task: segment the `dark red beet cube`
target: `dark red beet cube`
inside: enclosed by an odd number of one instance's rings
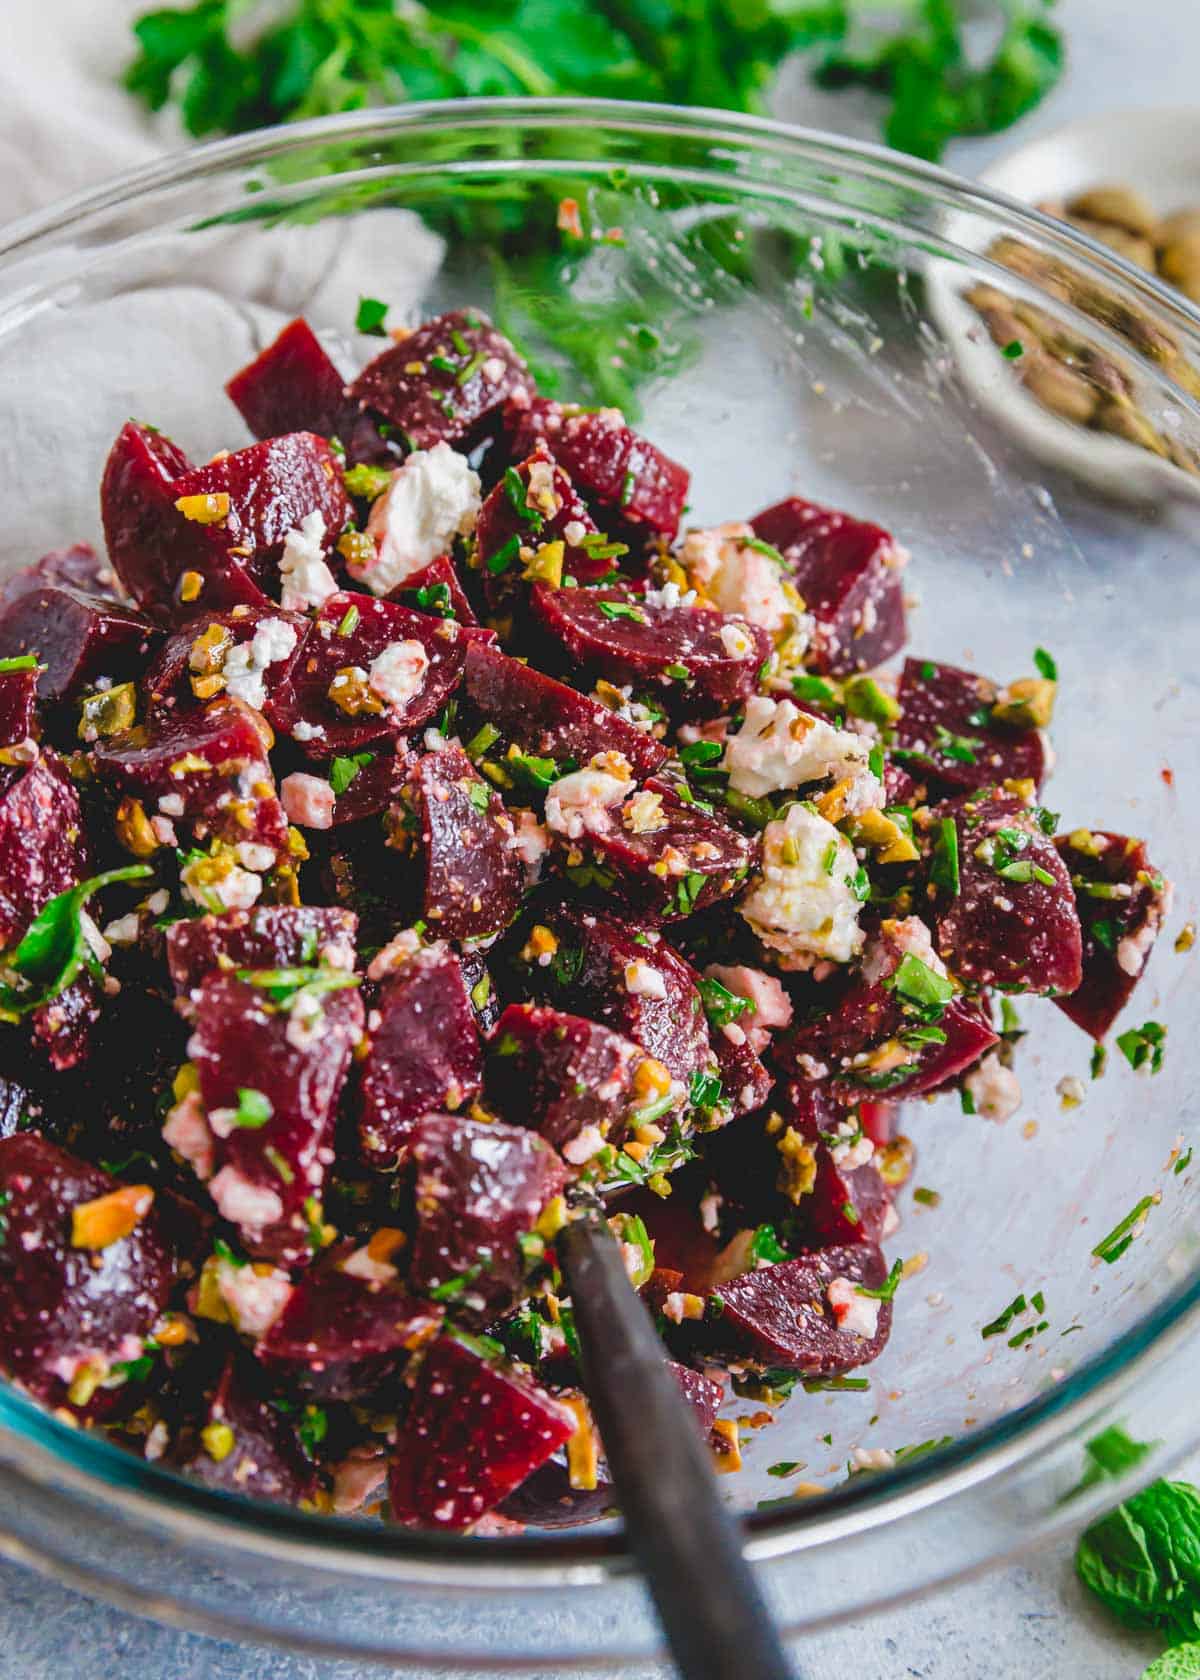
[[[559,944],[552,965],[544,970],[534,962],[523,973],[524,986],[534,995],[550,993],[560,1007],[595,1020],[639,1045],[646,1053],[661,1062],[686,1093],[694,1076],[709,1069],[711,1058],[706,1017],[691,967],[661,938],[639,934],[640,929],[607,915],[564,906],[548,918]],[[662,978],[662,997],[652,982],[631,992],[626,973],[636,962],[644,980],[645,970]]]
[[[444,944],[423,949],[398,967],[382,982],[372,1017],[370,1046],[362,1067],[360,1139],[367,1159],[389,1167],[407,1147],[419,1116],[437,1110],[457,1110],[474,1099],[481,1090],[483,1067],[478,1028],[460,959]]]
[[[31,668],[7,671],[0,670],[0,747],[19,746],[37,734],[37,672]]]
[[[500,611],[522,591],[523,563],[518,552],[522,546],[535,552],[543,544],[561,541],[564,545],[562,575],[589,585],[613,570],[612,559],[595,559],[581,543],[584,537],[598,530],[565,471],[541,450],[509,470],[483,501],[476,528],[477,555],[488,606],[494,612]],[[573,543],[567,539],[568,526],[572,528]]]
[[[41,668],[37,678],[38,697],[47,704],[74,700],[104,676],[118,682],[139,674],[158,635],[152,623],[137,612],[118,603],[65,586],[44,585],[24,592],[0,611],[0,655],[7,658],[36,652]]]
[[[885,1283],[889,1267],[875,1243],[859,1242],[819,1249],[801,1257],[747,1273],[720,1287],[721,1314],[713,1333],[718,1342],[768,1367],[792,1369],[809,1376],[832,1376],[869,1363],[881,1354],[890,1334],[893,1304],[851,1295],[855,1284],[877,1289]],[[846,1326],[840,1323],[835,1307],[847,1285],[852,1298]],[[853,1329],[857,1306],[866,1310],[861,1333]],[[879,1310],[874,1330],[867,1334],[866,1326]]]
[[[262,625],[288,625],[294,634],[293,655],[301,645],[310,630],[306,618],[270,605],[259,608],[240,606],[224,613],[201,615],[167,638],[151,664],[139,675],[148,713],[188,710],[224,691],[224,661],[232,649],[251,642]],[[286,674],[291,656],[286,654],[261,668],[261,677],[265,694],[270,696]]]
[[[271,344],[229,380],[224,388],[253,433],[259,440],[303,430],[327,437],[339,432],[346,406],[345,381],[303,317],[291,321]]]
[[[1059,836],[1055,843],[1071,877],[1082,929],[1082,982],[1072,994],[1054,1000],[1066,1015],[1094,1039],[1104,1038],[1141,977],[1170,902],[1170,886],[1149,861],[1144,841],[1102,830]]]
[[[267,716],[280,732],[299,736],[307,753],[316,757],[350,754],[379,740],[407,733],[431,718],[444,704],[460,680],[467,644],[457,624],[386,601],[348,592],[329,597],[316,616],[311,633],[267,704]],[[372,682],[372,668],[385,651],[406,644],[406,656],[389,655],[389,660],[399,660],[402,668],[388,670],[386,659]]]
[[[570,851],[580,851],[612,879],[612,892],[651,921],[679,921],[738,891],[759,858],[759,836],[748,836],[717,818],[681,801],[670,784],[653,780],[640,791],[631,782],[626,800],[611,808],[607,827],[594,827],[576,839],[554,838]]]
[[[363,1027],[363,1007],[356,988],[300,990],[277,1002],[269,988],[215,972],[200,987],[189,1053],[199,1072],[201,1113],[174,1114],[163,1134],[177,1148],[200,1136],[188,1153],[222,1215],[238,1228],[245,1247],[256,1256],[295,1267],[312,1259],[310,1197],[319,1203],[325,1176],[333,1158],[331,1143],[338,1099]],[[236,1121],[243,1089],[261,1093],[271,1107],[265,1121],[256,1103],[249,1124]]]
[[[206,1445],[203,1434],[180,1465],[191,1477],[222,1491],[295,1506],[314,1492],[314,1473],[300,1446],[293,1422],[269,1401],[263,1380],[252,1359],[234,1354],[222,1372],[202,1423],[226,1427],[233,1441],[225,1454],[215,1457],[212,1447],[219,1449],[223,1438],[213,1431]]]
[[[455,564],[448,555],[438,557],[427,566],[412,574],[385,598],[408,608],[426,613],[438,618],[450,618],[467,627],[477,626],[478,621],[461,584]]]
[[[354,967],[357,919],[352,912],[332,907],[260,905],[250,909],[175,921],[166,931],[166,953],[171,979],[178,996],[186,996],[216,970],[293,968],[320,964],[350,970]]]
[[[531,1126],[560,1151],[585,1132],[597,1131],[605,1140],[619,1145],[626,1135],[632,1111],[639,1105],[634,1075],[645,1056],[636,1044],[598,1023],[541,1005],[511,1004],[502,1014],[490,1043],[487,1079],[489,1099],[514,1124]]]
[[[906,634],[902,579],[906,556],[886,530],[843,513],[792,497],[758,514],[751,522],[757,536],[777,548],[784,557],[796,587],[816,625],[806,664],[818,673],[841,676],[875,667],[902,648]]]
[[[811,1190],[792,1198],[796,1212],[789,1221],[789,1230],[798,1233],[806,1246],[817,1248],[839,1243],[876,1242],[882,1239],[891,1196],[873,1160],[852,1164],[855,1158],[849,1147],[828,1142],[838,1134],[839,1126],[852,1137],[858,1128],[853,1112],[841,1106],[828,1084],[793,1083],[785,1090],[780,1103],[787,1124],[813,1147],[815,1175]]]
[[[39,1398],[61,1400],[79,1368],[92,1360],[110,1364],[137,1358],[148,1335],[168,1301],[177,1266],[160,1218],[153,1204],[129,1233],[97,1249],[73,1246],[73,1210],[120,1189],[117,1179],[33,1133],[28,1131],[0,1140],[0,1194],[3,1198],[4,1242],[0,1254],[0,1364]]]
[[[269,1375],[317,1401],[354,1401],[364,1399],[394,1379],[413,1353],[439,1332],[443,1315],[440,1307],[412,1299],[392,1282],[371,1280],[334,1268],[306,1274],[293,1289],[285,1308],[255,1350]]]
[[[490,646],[472,643],[466,654],[464,693],[476,718],[494,724],[508,740],[530,754],[586,765],[594,755],[610,751],[621,752],[639,776],[649,775],[663,765],[669,753],[662,744],[615,715],[610,709]]]
[[[988,679],[954,667],[911,658],[905,661],[897,694],[903,710],[896,729],[894,754],[919,780],[932,780],[949,789],[976,789],[1012,779],[1030,779],[1039,789],[1047,770],[1045,747],[1040,732],[991,722],[991,709],[999,691]]]
[[[419,1370],[411,1404],[390,1468],[389,1489],[393,1521],[410,1526],[464,1531],[497,1505],[571,1437],[577,1424],[572,1412],[505,1363],[493,1359],[469,1337],[443,1335],[427,1350]]]
[[[750,1113],[766,1104],[773,1085],[772,1076],[744,1034],[740,1041],[730,1037],[720,1027],[710,1029],[710,1038],[725,1096],[731,1104],[735,1116]]]
[[[655,606],[620,589],[554,589],[539,583],[532,589],[532,610],[558,662],[590,683],[601,677],[617,685],[652,690],[677,717],[698,717],[728,711],[756,691],[759,670],[772,651],[771,637],[760,627],[726,615],[690,607]]]
[[[110,557],[123,583],[143,610],[158,622],[176,623],[238,605],[269,606],[266,590],[275,587],[285,534],[315,511],[322,515],[330,548],[352,513],[339,464],[323,439],[304,431],[268,440],[193,469],[167,440],[131,422],[123,429],[110,453],[101,486],[102,511]],[[219,498],[208,511],[199,509],[200,499]],[[187,512],[175,504],[188,500]],[[203,510],[202,519],[187,515]],[[221,515],[208,523],[212,510]]]
[[[956,825],[959,861],[959,892],[953,896],[944,886],[937,889],[936,945],[947,965],[963,980],[978,987],[1046,993],[1072,993],[1082,980],[1082,932],[1070,875],[1052,840],[1042,830],[1029,807],[1018,798],[991,787],[958,797],[934,808],[927,832],[936,839],[946,818]]]
[[[455,445],[470,445],[497,424],[506,399],[531,390],[531,381],[524,363],[508,340],[476,311],[454,311],[426,322],[368,363],[349,388],[349,397],[374,419],[400,431],[410,449],[427,449],[442,440]]]
[[[494,935],[507,926],[517,913],[524,885],[524,870],[514,844],[515,827],[498,796],[476,772],[461,748],[448,744],[442,750],[424,755],[417,763],[411,780],[417,819],[416,840],[424,871],[422,914],[433,932],[454,939],[474,939]]]
[[[670,541],[676,535],[690,484],[690,472],[628,427],[616,409],[587,412],[538,397],[527,404],[515,400],[506,413],[511,453],[518,459],[530,453],[540,438],[587,498],[605,507],[609,525],[641,527]]]
[[[332,816],[332,827],[337,828],[379,814],[400,801],[411,775],[414,761],[402,743],[397,743],[398,751],[377,750],[373,753],[354,755],[360,758],[369,756],[370,762],[362,764],[344,791],[336,796]]]
[[[88,875],[88,856],[78,792],[62,762],[52,751],[46,750],[25,770],[5,770],[0,777],[0,949],[15,945],[44,904]]]
[[[519,1238],[533,1229],[548,1202],[564,1188],[568,1174],[552,1148],[534,1132],[498,1123],[479,1122],[433,1113],[416,1122],[412,1134],[417,1229],[413,1241],[409,1283],[414,1292],[450,1300],[452,1310],[483,1319],[508,1310],[515,1302],[523,1272]]]
[[[120,736],[98,742],[93,752],[98,777],[122,793],[141,799],[150,818],[157,813],[171,821],[186,820],[199,841],[214,835],[233,844],[245,842],[281,850],[287,842],[287,825],[267,760],[262,717],[238,700],[221,699],[200,710],[158,719],[144,740]]]
[[[721,1384],[712,1378],[687,1366],[668,1360],[668,1366],[677,1383],[684,1398],[695,1413],[703,1433],[707,1434],[716,1418],[723,1400],[724,1392]]]
[[[958,993],[948,999],[934,1020],[926,1019],[928,1012],[896,983],[896,973],[906,955],[927,967],[929,932],[914,917],[900,923],[884,923],[880,948],[868,954],[868,965],[880,974],[870,983],[859,973],[842,993],[816,1009],[776,1043],[772,1055],[777,1065],[804,1081],[828,1086],[831,1101],[847,1108],[881,1090],[892,1096],[915,1095],[937,1088],[973,1064],[998,1039],[977,1004]]]
[[[0,587],[0,606],[7,606],[20,595],[30,590],[45,587],[67,587],[114,602],[118,600],[115,575],[108,563],[100,558],[89,543],[76,543],[68,548],[53,551],[6,577]]]

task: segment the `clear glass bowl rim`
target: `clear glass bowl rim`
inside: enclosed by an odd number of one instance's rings
[[[447,132],[556,128],[659,138],[675,135],[793,164],[831,164],[862,180],[908,188],[948,214],[971,212],[1011,232],[1025,232],[1037,245],[1153,318],[1200,362],[1200,309],[1105,246],[1003,193],[880,146],[760,117],[631,101],[572,99],[469,99],[383,107],[276,127],[191,148],[126,172],[0,228],[0,302],[10,266],[87,230],[92,247],[107,214],[115,219],[153,194],[325,145]],[[423,1581],[455,1589],[542,1588],[592,1584],[633,1567],[622,1536],[580,1529],[509,1538],[440,1538],[356,1520],[295,1512],[207,1489],[69,1427],[0,1382],[0,1455],[39,1484],[56,1484],[154,1527],[325,1572],[384,1582]],[[1200,1267],[1142,1320],[1053,1389],[936,1452],[877,1477],[860,1477],[795,1510],[748,1514],[746,1554],[755,1562],[780,1559],[862,1530],[883,1527],[1049,1453],[1099,1413],[1121,1402],[1157,1361],[1180,1357],[1200,1329]],[[1038,1539],[1078,1523],[1096,1502],[1083,1500],[1038,1532]],[[1200,405],[1150,362],[1142,369],[1198,417]],[[423,174],[479,167],[474,161],[423,165]],[[1200,1439],[1200,1421],[1191,1441],[1175,1441],[1170,1457],[1180,1456]],[[711,179],[728,190],[738,177],[712,168]]]

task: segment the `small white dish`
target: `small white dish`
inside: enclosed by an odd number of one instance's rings
[[[961,295],[962,277],[949,262],[935,262],[926,273],[930,309],[954,355],[965,384],[982,409],[1044,463],[1072,475],[1109,497],[1129,502],[1161,504],[1179,498],[1200,502],[1200,480],[1172,463],[1118,437],[1074,426],[1054,415],[1026,391],[989,336],[978,314]],[[1068,123],[995,160],[979,176],[980,183],[1030,204],[1068,200],[1091,185],[1120,184],[1134,188],[1160,213],[1200,204],[1200,110],[1199,106],[1103,113]],[[1172,294],[1183,308],[1189,307],[1180,295]]]

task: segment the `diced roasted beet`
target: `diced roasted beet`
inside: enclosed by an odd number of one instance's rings
[[[339,433],[346,407],[345,382],[303,316],[289,323],[272,343],[227,382],[225,390],[256,438],[264,439],[286,433],[308,431],[326,437]]]
[[[724,1392],[721,1384],[712,1378],[687,1366],[668,1360],[668,1366],[686,1400],[694,1411],[703,1433],[707,1434],[715,1420],[723,1400]]]
[[[23,1132],[0,1140],[0,1196],[3,1202],[4,1240],[0,1248],[0,1364],[39,1397],[61,1399],[80,1368],[93,1361],[103,1366],[139,1357],[144,1339],[168,1303],[176,1265],[164,1227],[152,1203],[127,1229],[102,1246],[74,1246],[74,1211],[121,1189],[116,1178],[68,1153],[35,1133]]]
[[[464,634],[452,620],[441,620],[388,601],[352,593],[338,593],[324,602],[309,637],[295,656],[267,705],[267,715],[278,730],[301,739],[306,752],[315,757],[348,754],[387,736],[397,736],[417,728],[439,710],[459,682],[467,645]],[[377,679],[394,697],[387,699],[368,685],[373,666],[389,648],[417,642],[426,664],[418,673],[414,664],[409,683]],[[329,698],[335,678],[343,704]]]
[[[102,483],[101,501],[109,554],[124,584],[144,611],[159,622],[174,623],[240,605],[269,606],[265,591],[276,586],[278,562],[286,533],[316,511],[324,520],[327,546],[331,546],[352,512],[338,464],[324,439],[303,431],[271,439],[190,469],[171,445],[131,422],[123,429],[111,451]],[[176,503],[223,497],[213,507],[228,510],[214,521],[189,517]],[[188,572],[196,575],[198,586],[186,587]]]
[[[408,608],[430,614],[435,617],[455,619],[461,626],[474,627],[478,622],[462,586],[453,559],[443,554],[418,572],[412,574],[386,598]]]
[[[417,1229],[413,1240],[409,1284],[415,1292],[453,1301],[454,1308],[483,1319],[509,1309],[516,1299],[523,1271],[518,1239],[533,1229],[547,1203],[562,1190],[568,1174],[552,1149],[536,1133],[509,1125],[471,1121],[444,1114],[426,1114],[412,1129],[411,1153],[414,1162]]]
[[[792,1260],[745,1273],[720,1287],[721,1315],[712,1332],[715,1341],[769,1367],[795,1370],[809,1376],[832,1376],[871,1362],[882,1352],[891,1330],[892,1302],[860,1298],[869,1312],[878,1307],[877,1326],[872,1334],[860,1334],[839,1324],[827,1292],[836,1279],[877,1290],[884,1285],[889,1268],[875,1243],[859,1242],[849,1245],[824,1247]]]
[[[113,602],[118,600],[113,570],[88,543],[76,543],[68,548],[49,552],[34,563],[21,568],[7,576],[0,585],[0,607],[6,607],[23,593],[43,587],[67,587]]]
[[[857,1105],[857,1117],[864,1134],[879,1148],[886,1146],[892,1139],[895,1129],[896,1118],[900,1106],[898,1101],[887,1099],[883,1100],[864,1100]]]
[[[287,823],[273,786],[261,717],[239,701],[223,697],[202,709],[156,720],[146,738],[118,736],[98,742],[93,753],[98,776],[115,789],[145,802],[148,817],[160,814],[170,821],[187,820],[199,841],[213,835],[232,844],[248,843],[280,851],[286,845]]]
[[[365,818],[377,815],[399,801],[410,778],[414,761],[402,742],[397,744],[398,751],[377,750],[354,755],[357,759],[369,759],[368,763],[362,763],[343,792],[335,797],[332,815],[332,828],[360,822]]]
[[[492,1360],[470,1339],[442,1335],[426,1352],[418,1373],[411,1404],[390,1466],[389,1487],[393,1520],[406,1526],[458,1530],[469,1528],[550,1458],[573,1435],[577,1422],[570,1411],[508,1365]]]
[[[412,782],[417,818],[416,842],[424,871],[422,914],[433,932],[454,939],[480,938],[498,933],[516,916],[524,886],[524,871],[514,844],[514,825],[498,796],[476,772],[461,748],[450,745],[425,755],[417,762]]]
[[[756,535],[779,550],[816,625],[805,663],[821,674],[843,676],[878,665],[902,648],[906,634],[902,579],[906,557],[886,530],[843,513],[792,497],[758,514],[751,522]]]
[[[349,970],[354,966],[357,918],[349,911],[331,907],[301,906],[258,906],[250,909],[175,921],[166,931],[166,952],[171,979],[177,995],[186,996],[216,969],[278,969],[308,966],[320,963]]]
[[[744,1035],[739,1041],[729,1036],[722,1028],[713,1027],[710,1036],[724,1094],[731,1104],[735,1116],[750,1113],[764,1105],[770,1094],[773,1082],[772,1077],[760,1058]]]
[[[641,1046],[646,1053],[661,1062],[686,1091],[695,1075],[706,1071],[711,1055],[704,1009],[690,967],[663,939],[640,933],[638,928],[605,914],[564,906],[547,918],[558,942],[553,964],[544,970],[534,962],[522,975],[528,993],[553,996],[558,1006],[598,1021]],[[630,991],[626,972],[636,962],[639,976],[648,970],[662,979],[662,996],[651,983]]]
[[[676,534],[690,484],[690,472],[628,427],[616,409],[587,412],[537,397],[527,404],[515,400],[506,411],[510,448],[516,459],[528,455],[540,437],[586,496],[605,507],[611,524],[642,527],[671,541]]]
[[[494,612],[501,611],[519,593],[523,567],[518,551],[521,545],[535,551],[541,544],[563,542],[562,575],[589,585],[613,570],[611,559],[594,559],[580,543],[567,541],[567,528],[579,539],[598,531],[583,501],[578,497],[566,472],[541,450],[509,470],[483,501],[476,527],[476,549],[488,607]]]
[[[308,620],[270,604],[260,608],[240,606],[227,612],[201,615],[167,638],[151,664],[141,674],[141,687],[149,715],[166,710],[180,711],[192,708],[224,691],[223,665],[231,648],[250,642],[263,625],[287,625],[295,636],[291,652],[275,658],[260,671],[264,693],[270,695],[285,675],[289,662],[309,632]]]
[[[611,809],[607,826],[594,825],[577,839],[561,841],[571,851],[579,850],[611,879],[612,891],[639,913],[655,921],[679,921],[737,892],[759,858],[759,836],[749,836],[680,799],[668,784],[653,780],[640,792],[630,784],[628,798]]]
[[[349,388],[349,397],[368,413],[402,432],[411,449],[427,449],[441,440],[456,445],[472,445],[497,422],[506,399],[532,389],[527,369],[510,342],[476,311],[453,311],[426,322],[368,363]]]
[[[6,770],[0,773],[0,948],[10,947],[20,938],[41,908],[50,900],[88,875],[88,854],[77,788],[59,758],[52,751],[45,750],[24,770]]]
[[[584,1133],[585,1160],[598,1146],[597,1132],[607,1141],[619,1144],[625,1137],[631,1113],[639,1104],[635,1073],[645,1056],[636,1044],[596,1022],[540,1005],[516,1004],[504,1010],[491,1041],[487,1077],[489,1099],[512,1123],[530,1126],[571,1158],[568,1146]],[[643,1092],[641,1102],[650,1101],[654,1092]]]
[[[64,586],[45,585],[24,592],[0,612],[0,655],[7,657],[36,653],[41,667],[37,679],[38,697],[47,704],[75,700],[102,676],[118,681],[138,675],[158,634],[150,621],[129,607]]]
[[[920,952],[930,956],[928,931],[913,918],[897,923],[884,922],[878,947],[868,954],[868,964],[880,977],[871,981],[858,973],[841,994],[818,1006],[772,1047],[776,1065],[806,1082],[828,1084],[833,1102],[847,1109],[879,1090],[894,1097],[915,1095],[940,1087],[976,1061],[998,1039],[977,1004],[958,993],[948,1000],[932,1022],[928,1010],[897,987],[894,974],[907,953],[926,966]]]
[[[665,746],[615,715],[610,709],[490,646],[472,643],[466,652],[465,689],[468,702],[479,719],[494,724],[508,740],[530,754],[586,765],[594,755],[610,751],[622,752],[638,776],[650,775],[662,766],[669,755]]]
[[[1170,902],[1170,886],[1149,861],[1144,841],[1106,831],[1083,831],[1057,837],[1056,845],[1072,879],[1082,930],[1082,982],[1072,994],[1053,999],[1064,1013],[1094,1039],[1104,1038],[1142,975]]]
[[[771,637],[759,626],[722,614],[690,607],[653,606],[621,589],[555,589],[539,582],[530,596],[533,613],[561,664],[590,683],[598,678],[653,691],[676,716],[688,717],[710,715],[729,710],[756,690],[759,669],[772,651]]]
[[[947,789],[975,789],[1013,779],[1029,779],[1039,788],[1047,771],[1045,744],[1039,731],[991,722],[991,708],[998,694],[996,685],[984,677],[950,666],[912,658],[905,660],[898,691],[902,714],[896,725],[894,754],[921,780],[933,779]]]
[[[412,1299],[393,1283],[365,1279],[342,1270],[328,1268],[305,1275],[293,1289],[284,1310],[255,1349],[269,1375],[317,1401],[356,1401],[373,1394],[403,1368],[411,1354],[437,1334],[444,1314],[438,1306]]]
[[[204,1152],[211,1156],[212,1175],[201,1172],[219,1212],[238,1228],[245,1246],[254,1255],[290,1265],[304,1265],[312,1258],[311,1219],[305,1206],[311,1197],[319,1203],[332,1152],[330,1145],[338,1098],[363,1026],[363,1005],[355,988],[296,990],[277,1004],[270,989],[216,972],[204,981],[196,1000],[195,1027],[187,1049],[198,1070],[202,1111],[170,1121],[164,1134],[173,1145],[194,1128],[202,1134],[194,1158],[205,1167]],[[264,1122],[257,1103],[247,1124],[236,1120],[245,1090],[262,1094],[271,1110]]]
[[[208,1486],[244,1496],[294,1505],[313,1493],[314,1473],[299,1444],[294,1424],[266,1398],[265,1386],[252,1358],[233,1354],[221,1375],[193,1450],[179,1466]]]
[[[0,672],[0,747],[19,746],[36,735],[36,706],[37,672],[31,668]]]
[[[882,1238],[891,1197],[873,1159],[851,1166],[852,1154],[839,1161],[840,1146],[829,1144],[841,1124],[852,1137],[857,1128],[854,1112],[843,1107],[828,1083],[792,1082],[781,1095],[781,1107],[787,1125],[813,1147],[814,1176],[810,1189],[791,1197],[795,1210],[788,1218],[789,1235],[809,1247],[822,1247],[837,1243],[876,1242]]]
[[[482,1085],[483,1063],[477,1024],[460,960],[447,946],[438,944],[419,951],[383,980],[373,1012],[370,1046],[362,1067],[360,1136],[365,1156],[378,1164],[391,1165],[410,1142],[416,1120],[426,1112],[460,1108],[478,1095]]]
[[[460,957],[464,978],[480,1030],[484,1034],[490,1033],[494,1028],[502,1012],[503,1006],[492,980],[483,951],[477,948],[466,948]]]
[[[951,819],[957,832],[959,890],[953,896],[944,885],[937,888],[935,942],[945,962],[962,980],[979,987],[1046,993],[1072,993],[1082,980],[1082,932],[1070,875],[1053,841],[1043,832],[1029,807],[1016,797],[993,787],[962,795],[933,809],[928,831],[936,840],[943,820]]]
[[[90,1055],[92,1029],[100,1016],[100,993],[91,974],[82,976],[61,990],[47,1003],[31,1013],[34,1044],[43,1051],[51,1067],[61,1073],[76,1067]]]

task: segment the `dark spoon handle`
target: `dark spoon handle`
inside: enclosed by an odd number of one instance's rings
[[[716,1480],[703,1439],[664,1360],[663,1349],[647,1311],[629,1283],[621,1251],[602,1217],[576,1220],[560,1233],[555,1246],[569,1286],[583,1359],[585,1385],[612,1472],[630,1542],[647,1581],[681,1676],[692,1680],[797,1680],[742,1552],[740,1532],[719,1499]]]

